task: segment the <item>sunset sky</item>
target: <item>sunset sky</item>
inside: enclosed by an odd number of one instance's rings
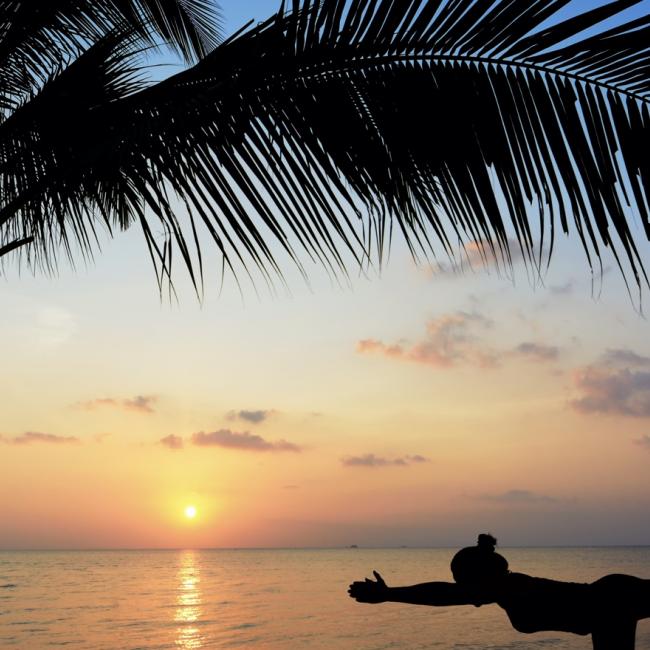
[[[383,270],[333,281],[319,267],[309,267],[310,286],[286,263],[287,289],[278,284],[276,292],[227,279],[221,293],[218,278],[207,267],[205,298],[201,305],[178,267],[178,302],[160,298],[141,234],[136,228],[103,243],[94,263],[72,270],[64,264],[54,279],[8,269],[0,284],[2,366],[0,440],[0,548],[229,547],[369,545],[454,545],[472,543],[478,532],[491,530],[503,545],[649,544],[650,536],[650,326],[639,310],[638,294],[629,295],[613,259],[604,255],[604,275],[591,276],[577,237],[561,237],[548,274],[537,279],[516,254],[512,272],[483,267],[470,247],[461,273],[454,273],[446,262],[416,265],[398,238]],[[278,0],[222,1],[228,33],[249,17],[264,18],[276,8]],[[196,518],[183,515],[188,504],[197,507]],[[650,298],[647,290],[640,304],[647,312]]]

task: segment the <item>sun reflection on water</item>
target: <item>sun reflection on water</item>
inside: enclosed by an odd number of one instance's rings
[[[203,647],[203,637],[197,624],[201,615],[201,601],[199,560],[197,551],[184,551],[181,556],[178,574],[177,605],[174,621],[178,624],[176,642],[177,647],[186,650],[192,650]]]

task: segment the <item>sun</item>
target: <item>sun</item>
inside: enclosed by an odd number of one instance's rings
[[[195,518],[197,513],[197,508],[193,505],[189,505],[185,507],[184,512],[186,518],[191,519]]]

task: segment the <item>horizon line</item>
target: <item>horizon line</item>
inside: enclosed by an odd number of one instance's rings
[[[337,550],[438,550],[457,549],[461,545],[391,545],[383,546],[361,545],[337,545],[335,546],[237,546],[157,547],[56,547],[0,548],[0,553],[9,552],[133,552],[154,551],[158,552],[185,551],[266,551]],[[510,545],[498,546],[497,549],[579,549],[622,548],[650,548],[650,543],[642,544],[559,544],[537,545]]]

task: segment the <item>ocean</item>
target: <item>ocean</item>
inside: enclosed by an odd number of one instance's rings
[[[61,647],[94,650],[143,650],[223,648],[367,650],[449,648],[477,650],[591,649],[590,638],[560,633],[519,634],[510,627],[505,613],[498,606],[438,608],[397,604],[361,605],[347,597],[347,585],[378,570],[390,586],[437,580],[450,580],[449,562],[456,549],[351,549],[115,551],[0,551],[0,647],[30,650]],[[498,548],[508,559],[512,570],[561,580],[592,581],[607,573],[626,573],[650,579],[650,547],[620,548]],[[650,618],[638,624],[637,650],[650,650]]]

